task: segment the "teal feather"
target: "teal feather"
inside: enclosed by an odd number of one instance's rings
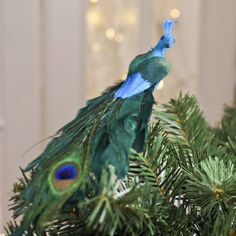
[[[145,79],[151,82],[151,87],[135,95],[125,99],[114,98],[114,94],[123,82],[118,83],[117,85],[110,88],[100,96],[88,101],[86,106],[80,110],[75,119],[70,122],[58,131],[58,137],[53,138],[41,155],[27,166],[26,171],[34,171],[33,177],[26,188],[21,194],[20,199],[24,203],[19,210],[16,206],[15,216],[24,215],[21,227],[17,230],[30,230],[28,225],[34,225],[35,231],[40,235],[43,229],[43,223],[55,218],[58,211],[76,195],[77,200],[85,194],[86,190],[86,184],[90,179],[91,172],[99,182],[99,180],[103,169],[110,165],[114,165],[117,177],[122,178],[127,174],[129,165],[129,153],[132,148],[141,153],[145,144],[149,118],[151,114],[154,101],[152,93],[154,86],[168,74],[170,67],[164,58],[157,58],[149,57],[139,65],[134,63],[138,72],[142,74]],[[58,163],[65,161],[70,157],[71,153],[75,153],[74,160],[80,162],[80,167],[81,179],[77,181],[73,188],[67,187],[62,194],[57,194],[54,186],[50,183],[49,178],[52,174],[53,170]],[[50,207],[47,206],[46,202],[51,202]],[[134,70],[131,65],[131,70]]]
[[[122,81],[104,91],[99,97],[89,100],[86,104],[78,113],[74,119],[59,130],[56,135],[49,143],[41,155],[40,155],[26,167],[25,171],[31,172],[32,176],[19,196],[18,202],[13,206],[15,218],[23,214],[23,219],[15,234],[16,235],[22,235],[27,232],[31,235],[32,227],[38,235],[43,235],[43,228],[45,223],[56,218],[60,210],[69,205],[74,201],[84,198],[90,184],[96,193],[99,188],[99,182],[103,169],[110,165],[114,166],[115,172],[118,178],[124,178],[128,171],[129,163],[129,155],[132,148],[139,152],[143,151],[145,145],[148,127],[148,123],[151,115],[154,99],[152,94],[155,87],[170,71],[170,64],[162,57],[156,57],[152,50],[144,54],[137,56],[130,64],[127,79],[129,79],[135,72],[140,74],[138,83],[143,80],[146,85],[136,90],[134,89],[135,93],[123,99],[115,96],[116,92],[120,89],[125,89],[128,84]],[[57,167],[64,171],[62,178],[55,177],[55,171]],[[65,171],[72,171],[67,167],[73,165],[73,171],[78,171],[79,174],[73,174],[75,179],[72,178],[70,172],[66,173]],[[135,79],[133,79],[132,86],[135,86]],[[66,176],[70,177],[66,180]]]
[[[28,165],[27,170],[38,168],[45,162],[48,164],[57,159],[57,155],[69,150],[71,145],[77,145],[78,149],[82,150],[91,161],[91,169],[95,171],[96,176],[99,178],[103,167],[111,164],[115,166],[116,172],[118,178],[123,178],[127,172],[128,164],[128,155],[135,139],[143,140],[134,144],[134,148],[139,151],[143,149],[145,139],[145,135],[154,100],[152,96],[152,88],[157,83],[161,81],[169,72],[170,68],[169,64],[164,58],[152,57],[149,52],[147,57],[141,56],[146,59],[138,65],[134,62],[130,63],[136,67],[136,71],[143,75],[143,77],[151,83],[152,87],[142,92],[127,99],[118,99],[114,98],[114,94],[123,82],[109,89],[99,97],[88,101],[86,106],[82,108],[74,120],[73,120],[58,131],[59,137],[54,138],[49,144],[45,150],[38,158]],[[134,71],[132,65],[129,70]],[[117,141],[117,137],[123,141]],[[117,157],[115,153],[120,153]]]

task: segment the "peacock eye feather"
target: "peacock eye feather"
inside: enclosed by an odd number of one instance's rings
[[[80,175],[80,168],[79,161],[69,160],[67,158],[67,161],[64,161],[57,164],[53,169],[50,174],[50,184],[51,188],[54,192],[61,193],[66,191],[67,190],[71,189],[71,187],[73,187],[75,183],[78,183]],[[74,157],[73,154],[72,157]]]
[[[78,171],[76,167],[73,163],[67,163],[69,164],[65,164],[61,166],[57,169],[56,168],[55,175],[55,179],[59,181],[60,180],[72,180],[76,178],[78,174]]]

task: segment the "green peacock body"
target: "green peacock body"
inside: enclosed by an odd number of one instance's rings
[[[159,42],[153,49],[146,53],[135,57],[130,64],[126,80],[120,82],[114,86],[109,88],[99,97],[89,100],[84,108],[79,111],[76,117],[57,132],[57,136],[50,141],[43,153],[27,166],[25,170],[32,172],[32,177],[25,188],[19,196],[21,208],[16,206],[14,214],[17,217],[23,214],[23,220],[13,235],[30,235],[35,232],[41,235],[43,231],[44,224],[52,220],[58,211],[71,201],[78,201],[85,196],[88,183],[95,179],[98,184],[102,173],[102,170],[110,165],[114,166],[116,175],[119,179],[124,178],[128,171],[129,163],[129,153],[132,148],[139,152],[143,151],[145,143],[149,120],[154,102],[153,91],[158,84],[170,71],[170,65],[165,58],[165,50],[174,44],[174,39],[171,32],[174,22],[170,20],[166,20],[163,24],[165,31]]]

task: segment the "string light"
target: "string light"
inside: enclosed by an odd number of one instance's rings
[[[178,18],[179,18],[180,14],[180,10],[176,8],[172,8],[174,9],[171,9],[170,14],[171,17],[175,19]]]
[[[132,24],[132,25],[137,23],[137,17],[135,13],[133,12],[129,12],[131,13],[127,13],[126,18],[127,23]]]
[[[101,22],[101,18],[98,12],[94,11],[95,10],[90,10],[87,15],[87,21],[91,24],[99,24]]]
[[[161,82],[160,80],[159,86],[158,84],[157,90],[159,90],[163,89],[164,85],[163,79]]]
[[[100,0],[90,0],[91,3],[96,3]]]
[[[115,36],[115,30],[112,28],[108,28],[105,32],[106,37],[109,39],[113,39]]]
[[[121,43],[124,41],[124,35],[120,33],[117,33],[115,37],[116,42]]]
[[[92,44],[92,48],[91,46],[93,52],[100,52],[101,50],[101,44],[97,42],[96,42]]]

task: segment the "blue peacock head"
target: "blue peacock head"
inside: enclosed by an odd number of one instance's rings
[[[175,22],[176,21],[170,20],[165,20],[163,23],[164,33],[161,37],[160,39],[160,43],[163,44],[163,47],[169,48],[173,47],[175,43],[175,39],[172,33],[173,26]]]
[[[163,21],[163,26],[164,32],[160,39],[156,45],[153,50],[154,55],[156,56],[160,56],[164,57],[165,56],[165,52],[167,48],[171,48],[173,47],[175,43],[175,39],[172,33],[172,31],[173,27],[176,22],[174,20],[168,19]]]

